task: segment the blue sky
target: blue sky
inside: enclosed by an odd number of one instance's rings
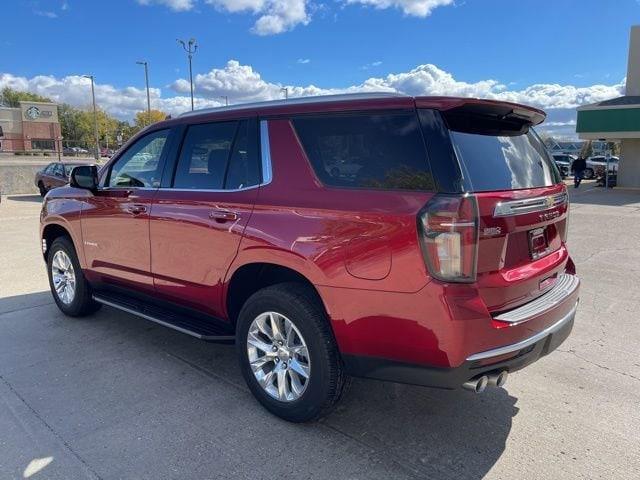
[[[142,69],[134,61],[148,59],[155,106],[173,112],[185,108],[186,58],[175,39],[195,37],[200,45],[194,60],[198,105],[215,105],[224,94],[233,102],[273,98],[282,84],[289,87],[293,95],[369,89],[393,89],[415,94],[450,94],[493,96],[532,103],[555,111],[555,123],[569,123],[573,106],[619,93],[625,75],[629,26],[640,21],[640,3],[636,0],[207,0],[112,0],[108,2],[69,0],[3,0],[4,19],[0,35],[0,86],[24,87],[48,94],[58,100],[83,105],[81,74],[92,73],[97,77],[99,102],[108,111],[125,118],[144,106]]]

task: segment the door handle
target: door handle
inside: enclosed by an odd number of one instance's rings
[[[132,205],[128,207],[127,206],[127,211],[132,214],[136,215],[147,212],[147,207],[143,205]]]
[[[238,219],[238,215],[234,212],[226,210],[214,210],[209,213],[209,218],[217,222],[222,223],[229,221],[234,221]]]

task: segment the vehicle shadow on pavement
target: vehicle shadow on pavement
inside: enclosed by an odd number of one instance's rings
[[[4,334],[0,336],[0,375],[49,426],[94,469],[106,477],[135,477],[149,467],[161,478],[180,465],[182,478],[203,478],[212,471],[229,472],[239,468],[243,478],[284,478],[294,472],[301,478],[353,478],[386,479],[417,478],[482,479],[502,455],[515,416],[517,399],[503,389],[491,389],[480,395],[464,391],[448,391],[357,379],[334,412],[316,424],[289,424],[267,413],[251,396],[240,374],[234,346],[206,343],[139,318],[107,307],[86,318],[68,318],[58,311],[48,291],[0,299],[0,320]],[[273,450],[264,446],[264,438],[271,436],[293,440],[297,448],[278,451],[279,462],[273,462]],[[128,450],[123,450],[124,438],[145,438],[145,442],[125,442]],[[248,461],[245,452],[252,452]]]
[[[512,424],[512,419],[518,412],[517,399],[501,388],[488,389],[482,395],[461,390],[450,391],[361,379],[355,379],[350,391],[334,413],[322,422],[353,437],[375,449],[386,452],[416,475],[431,478],[450,478],[483,479],[503,453]]]
[[[37,195],[7,195],[7,199],[9,200],[21,202],[32,202],[41,203],[43,199],[41,196],[36,194]]]

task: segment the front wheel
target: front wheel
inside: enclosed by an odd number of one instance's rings
[[[51,292],[57,305],[64,314],[75,317],[87,315],[99,309],[100,305],[92,299],[91,289],[83,274],[72,241],[67,237],[59,237],[52,243],[47,256],[47,267]]]
[[[39,192],[42,197],[43,197],[46,195],[47,191],[42,182],[39,182],[38,185]]]
[[[252,393],[263,406],[272,413],[288,421],[303,422],[316,419],[328,413],[340,398],[348,382],[324,309],[316,294],[311,288],[295,283],[284,283],[265,288],[252,295],[242,308],[238,319],[236,343],[242,373]]]

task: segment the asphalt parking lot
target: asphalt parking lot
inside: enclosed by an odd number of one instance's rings
[[[574,334],[552,355],[510,378],[505,389],[492,389],[479,396],[465,391],[451,392],[358,379],[335,413],[317,424],[291,425],[266,413],[251,396],[240,375],[232,346],[208,344],[107,307],[85,320],[64,318],[52,301],[39,248],[38,232],[39,196],[7,196],[0,205],[0,461],[0,478],[93,479],[206,479],[210,478],[269,479],[518,479],[640,479],[640,211],[640,192],[596,189],[589,182],[572,194],[569,242],[583,285]]]

